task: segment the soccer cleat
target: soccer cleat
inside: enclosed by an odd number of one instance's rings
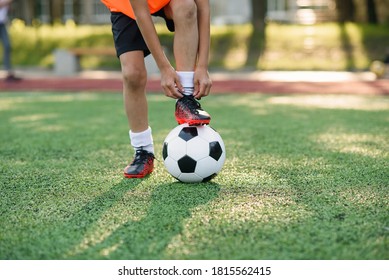
[[[205,111],[201,107],[200,103],[191,95],[184,95],[184,97],[180,98],[176,103],[175,117],[178,123],[178,124],[182,124],[186,123],[191,126],[195,126],[200,125],[209,124],[211,119],[210,115]]]
[[[135,157],[131,164],[125,167],[124,172],[124,176],[127,178],[143,178],[152,172],[154,167],[154,154],[149,152],[142,149],[138,149],[140,150],[136,150]]]

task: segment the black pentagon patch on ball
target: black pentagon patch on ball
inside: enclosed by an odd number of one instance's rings
[[[168,145],[165,141],[163,145],[162,155],[164,160],[166,159],[168,155],[167,151]]]
[[[210,157],[211,157],[217,161],[219,160],[223,152],[222,148],[219,142],[217,141],[213,141],[215,142],[210,142],[209,145],[210,153]]]
[[[193,159],[187,155],[183,157],[177,162],[180,169],[182,173],[193,173],[195,170],[197,162]]]
[[[180,132],[178,136],[182,139],[186,141],[188,141],[192,139],[193,138],[198,136],[198,132],[196,127],[184,127]]]

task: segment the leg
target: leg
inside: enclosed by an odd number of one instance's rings
[[[129,133],[131,144],[135,150],[135,158],[124,170],[124,176],[130,178],[142,178],[149,174],[153,171],[154,154],[151,130],[148,125],[148,107],[145,90],[147,79],[147,74],[144,59],[144,55],[148,48],[140,34],[137,24],[134,20],[121,13],[111,13],[112,30],[116,50],[120,60],[123,78],[123,93],[124,105],[130,130]]]
[[[124,53],[120,57],[120,59],[123,77],[123,90],[124,104],[129,126],[132,132],[141,132],[148,129],[148,108],[145,89],[147,80],[147,74],[144,62],[144,58],[143,51],[132,51]]]
[[[4,54],[3,59],[4,63],[4,67],[6,71],[11,72],[11,48],[10,42],[7,30],[5,24],[0,24],[0,38],[2,42],[3,46],[3,52]]]
[[[176,65],[176,71],[194,71],[197,57],[199,39],[197,17],[197,7],[194,0],[171,0],[171,2],[164,8],[166,16],[174,21],[175,25],[174,48],[174,54]]]
[[[135,149],[135,158],[132,163],[125,167],[124,172],[124,176],[128,178],[142,178],[149,174],[153,171],[154,163],[153,165],[154,157],[153,142],[151,132],[151,130],[148,125],[148,107],[145,90],[147,79],[147,74],[144,62],[144,58],[143,51],[133,51],[124,53],[120,56],[123,78],[123,92],[124,104],[130,130],[130,136],[131,144]]]
[[[0,39],[2,43],[3,47],[3,51],[4,57],[3,55],[4,68],[7,72],[7,75],[5,79],[6,82],[17,82],[21,80],[21,78],[15,76],[13,72],[11,60],[11,55],[12,49],[10,40],[7,28],[5,24],[0,24]]]
[[[177,101],[176,106],[175,115],[176,119],[179,124],[186,123],[190,125],[198,125],[209,124],[211,119],[209,114],[201,108],[200,104],[193,98],[194,88],[194,73],[196,66],[197,57],[199,45],[199,33],[197,15],[197,6],[194,0],[171,0],[168,6],[165,7],[165,13],[168,18],[173,19],[175,28],[174,45],[174,54],[176,65],[176,69],[181,83],[185,90],[184,94],[185,96]]]

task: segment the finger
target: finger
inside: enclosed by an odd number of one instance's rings
[[[169,97],[176,99],[183,97],[183,95],[176,86],[177,85],[172,85],[168,87],[167,90],[169,94]]]
[[[198,92],[195,97],[199,99],[204,96],[205,96],[209,95],[210,89],[210,83],[206,82],[202,83],[200,83],[198,87],[199,87]]]
[[[212,83],[208,83],[205,89],[205,91],[204,95],[207,96],[210,94],[211,86],[212,88]]]
[[[176,84],[173,79],[171,82],[162,82],[161,85],[166,96],[172,98],[176,99],[182,97],[182,95],[179,91],[179,90],[176,85]]]
[[[194,85],[194,91],[193,96],[195,97],[199,95],[200,93],[200,86],[199,82],[195,82]]]
[[[202,91],[202,95],[200,96],[204,96],[203,97],[208,95],[209,92],[208,87],[207,85],[203,85]]]
[[[184,96],[183,93],[182,93],[175,88],[173,92],[173,96],[175,96],[172,98],[178,99],[182,98]]]
[[[184,88],[181,83],[178,77],[178,75],[175,79],[175,85],[180,93],[183,93],[184,92]]]
[[[206,85],[205,90],[205,91],[204,95],[207,96],[211,93],[210,92],[212,86],[212,82],[213,81],[209,80]]]
[[[165,96],[172,98],[174,98],[169,85],[167,84],[162,86]]]
[[[197,90],[195,90],[194,95],[195,98],[197,99],[201,99],[201,98],[204,94],[204,92],[203,85],[199,84],[197,86]]]

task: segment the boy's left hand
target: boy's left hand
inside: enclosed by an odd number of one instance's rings
[[[193,96],[197,99],[201,99],[201,97],[209,95],[211,87],[212,87],[212,82],[208,73],[207,69],[200,68],[196,68],[194,75],[194,92]]]

